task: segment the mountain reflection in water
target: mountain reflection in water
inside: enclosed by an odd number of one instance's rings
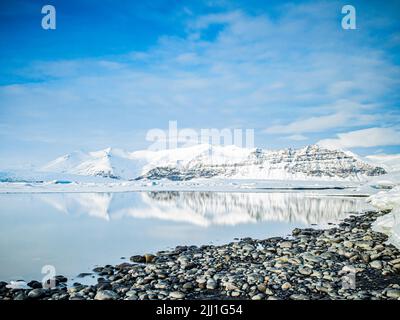
[[[367,208],[364,199],[347,197],[319,196],[303,193],[231,193],[209,192],[135,192],[133,193],[80,193],[46,194],[40,195],[41,199],[50,204],[60,211],[70,214],[85,214],[106,220],[128,218],[159,219],[192,224],[205,227],[213,225],[233,225],[266,221],[295,222],[305,224],[322,224],[339,220],[345,217],[349,212],[359,212]]]

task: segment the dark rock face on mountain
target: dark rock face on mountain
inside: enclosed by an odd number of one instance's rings
[[[280,151],[264,152],[260,150],[256,150],[253,154],[257,164],[278,168],[282,166],[287,171],[294,174],[298,173],[302,173],[308,176],[312,176],[323,177],[321,176],[346,178],[352,175],[358,175],[375,176],[387,173],[383,168],[373,166],[357,159],[356,158],[341,151],[333,151],[313,145],[299,150],[293,149],[287,149]]]
[[[194,158],[190,163],[184,166],[173,166],[157,167],[149,171],[136,179],[149,179],[154,180],[167,178],[167,179],[179,181],[188,180],[195,178],[209,178],[213,177],[226,178],[251,178],[278,179],[282,177],[305,179],[315,177],[323,178],[354,179],[358,179],[364,176],[377,176],[387,173],[383,168],[371,165],[341,151],[325,149],[316,145],[312,145],[302,149],[287,149],[276,151],[265,151],[261,149],[257,149],[249,154],[247,158],[239,162],[225,164],[219,164],[217,160],[213,163],[211,154],[208,160]]]
[[[190,180],[196,178],[210,178],[225,174],[224,168],[203,167],[199,165],[192,168],[184,169],[180,169],[172,167],[159,167],[151,170],[144,175],[137,178],[136,180],[147,179],[153,180],[157,180],[166,178],[170,180],[177,181],[181,181]]]

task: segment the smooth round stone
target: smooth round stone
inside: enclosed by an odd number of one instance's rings
[[[124,294],[128,297],[135,296],[137,297],[137,292],[133,290],[129,290],[131,291],[128,291]]]
[[[239,289],[234,283],[230,282],[227,282],[223,284],[223,285],[225,289],[225,290],[230,291],[231,291]]]
[[[258,290],[262,292],[265,292],[267,288],[266,288],[265,284],[259,284],[257,287]]]
[[[274,294],[272,290],[270,288],[266,288],[265,293],[266,294],[272,296]]]
[[[145,262],[148,263],[152,263],[154,261],[155,257],[155,255],[149,254],[145,254],[144,257]]]
[[[362,260],[366,263],[369,263],[370,261],[371,260],[369,255],[365,253],[361,254],[361,256]]]
[[[61,283],[64,283],[68,281],[67,277],[66,277],[62,275],[57,275],[56,277],[55,275],[55,280]]]
[[[177,291],[174,291],[169,293],[169,297],[176,299],[183,299],[185,296],[185,294],[181,292]]]
[[[282,290],[287,290],[291,288],[293,286],[288,282],[286,282],[281,286]]]
[[[132,262],[139,263],[144,263],[146,262],[146,258],[144,256],[140,255],[133,255],[135,256],[131,256],[130,259]]]
[[[206,285],[207,280],[203,278],[199,278],[201,279],[197,279],[196,282],[198,283],[198,287],[202,289],[203,289],[207,286]]]
[[[386,295],[387,297],[396,299],[400,298],[400,290],[396,289],[389,289],[386,293]]]
[[[278,245],[282,248],[286,248],[289,249],[293,247],[291,246],[293,246],[291,242],[287,241],[284,241],[282,242]]]
[[[164,282],[160,282],[156,284],[155,283],[155,288],[158,289],[165,289],[169,286]]]
[[[299,235],[302,231],[301,229],[297,228],[296,228],[292,230],[292,235],[295,236]]]
[[[192,289],[193,288],[193,284],[190,282],[186,282],[188,283],[183,284],[182,288],[188,290]]]
[[[381,269],[383,268],[382,263],[382,262],[378,260],[373,260],[375,261],[370,262],[370,266],[375,269]]]
[[[308,268],[300,268],[299,271],[300,274],[305,275],[310,275],[312,272],[312,270]]]
[[[41,289],[37,288],[39,289],[34,289],[32,290],[28,293],[28,297],[34,299],[38,299],[44,296],[44,292],[43,289]]]
[[[96,300],[116,300],[119,298],[118,294],[113,291],[109,290],[101,290],[97,292],[94,298]]]
[[[381,255],[381,253],[374,253],[376,254],[371,254],[370,257],[371,260],[375,260],[379,258]]]
[[[30,281],[30,282],[26,284],[30,287],[34,289],[42,288],[42,283],[41,283],[38,281],[32,280],[34,281]]]
[[[393,267],[395,270],[400,271],[400,263],[393,265]]]
[[[354,244],[352,243],[354,242],[348,241],[344,241],[343,243],[344,247],[348,248],[352,248]]]
[[[243,245],[243,250],[246,251],[248,251],[249,252],[254,250],[256,248],[253,246],[248,244],[244,246]]]
[[[68,299],[71,300],[85,300],[85,298],[81,296],[72,296]]]
[[[301,294],[294,294],[290,296],[290,299],[295,300],[309,300],[309,297],[305,296],[307,295]]]
[[[14,300],[26,300],[28,298],[26,294],[23,292],[21,293],[20,293],[16,296],[15,296]]]
[[[210,290],[215,290],[217,287],[217,283],[213,280],[211,279],[207,281],[206,288]]]
[[[323,259],[314,255],[309,253],[305,253],[303,256],[303,259],[307,261],[315,263],[319,263],[323,261]]]
[[[263,294],[257,294],[255,295],[250,299],[255,300],[261,300],[265,297],[264,296]]]

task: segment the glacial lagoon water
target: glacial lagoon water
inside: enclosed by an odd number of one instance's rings
[[[250,237],[262,239],[274,236],[288,236],[294,227],[306,227],[338,222],[351,213],[360,212],[369,208],[363,198],[324,196],[316,196],[305,193],[230,193],[208,192],[132,192],[128,193],[62,193],[40,194],[0,194],[0,281],[42,279],[43,275],[41,271],[44,265],[53,265],[57,273],[66,276],[73,281],[86,282],[74,277],[83,272],[90,272],[96,265],[115,264],[129,260],[130,255],[148,253],[172,248],[178,245],[194,245],[226,243],[242,237]]]

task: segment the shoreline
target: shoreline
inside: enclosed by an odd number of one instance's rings
[[[215,179],[210,181],[209,179],[196,179],[184,181],[157,180],[153,181],[127,181],[123,180],[111,181],[98,181],[94,182],[74,180],[67,180],[68,183],[58,183],[58,180],[28,181],[20,181],[0,182],[0,194],[50,193],[98,193],[111,192],[115,193],[134,192],[158,192],[171,191],[190,192],[194,191],[209,192],[250,192],[254,193],[275,192],[301,192],[306,191],[324,194],[328,192],[337,194],[356,195],[370,195],[372,190],[368,189],[357,190],[363,186],[363,181],[343,181],[318,179],[312,180],[274,180],[252,179]]]
[[[158,299],[162,300],[177,299],[241,299],[264,300],[290,299],[295,300],[346,299],[367,300],[400,299],[400,250],[385,241],[389,238],[384,234],[372,230],[372,222],[391,211],[368,211],[363,213],[346,217],[343,222],[329,229],[294,229],[290,238],[277,237],[260,240],[248,238],[222,245],[186,246],[177,246],[174,250],[162,251],[156,253],[132,256],[129,263],[125,262],[114,266],[108,265],[94,269],[98,276],[97,285],[84,285],[77,283],[70,287],[65,286],[67,279],[61,276],[56,277],[57,287],[52,289],[43,289],[40,282],[34,280],[29,283],[30,289],[11,289],[6,282],[0,282],[0,300],[139,300]]]

